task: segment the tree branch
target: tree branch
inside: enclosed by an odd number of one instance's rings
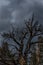
[[[16,39],[15,37],[14,39],[14,35],[10,33],[3,33],[2,36],[6,38],[10,38],[13,39],[14,43],[15,42],[20,46],[21,45]]]
[[[31,42],[31,46],[33,44],[39,43],[43,43],[43,41],[39,41],[41,42],[37,41],[35,42]]]

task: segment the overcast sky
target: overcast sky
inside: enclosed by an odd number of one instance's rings
[[[30,14],[31,16],[33,12],[34,12],[37,19],[39,19],[39,21],[43,23],[43,0],[0,0],[0,30],[1,32],[9,29],[11,23],[16,23],[20,25],[20,23],[21,25],[26,17],[27,20],[30,16]]]

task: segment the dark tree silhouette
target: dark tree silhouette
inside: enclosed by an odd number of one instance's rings
[[[41,24],[40,25],[38,21],[35,21],[34,14],[31,19],[29,19],[28,21],[26,20],[25,24],[26,26],[24,26],[24,28],[22,30],[19,31],[19,30],[15,31],[15,28],[12,26],[12,31],[7,33],[6,32],[2,34],[2,35],[5,39],[12,39],[14,42],[15,45],[12,44],[9,45],[13,46],[17,51],[18,58],[16,59],[17,65],[20,64],[20,65],[27,65],[28,59],[27,59],[29,53],[31,53],[30,49],[31,49],[31,46],[34,45],[34,44],[39,43],[39,41],[38,40],[36,41],[36,40],[33,40],[35,38],[37,37],[38,38],[38,36],[43,35],[43,30],[42,30],[43,28]],[[25,50],[24,50],[24,44],[26,46]],[[13,62],[15,62],[15,60],[12,60]],[[13,57],[16,56],[13,54]],[[24,41],[26,41],[24,42]],[[32,41],[33,40],[33,41]],[[41,42],[40,42],[41,43]],[[23,50],[24,50],[24,51]]]

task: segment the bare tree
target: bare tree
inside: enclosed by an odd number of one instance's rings
[[[12,26],[12,32],[4,33],[2,35],[3,37],[7,39],[12,39],[14,42],[15,45],[11,44],[12,46],[14,46],[14,48],[16,48],[17,51],[18,52],[18,58],[17,60],[19,65],[20,64],[20,65],[27,65],[27,62],[28,60],[27,60],[28,55],[30,53],[30,49],[33,44],[39,43],[38,39],[37,41],[36,40],[34,41],[33,38],[37,37],[38,38],[38,36],[43,35],[43,31],[42,30],[43,28],[41,24],[40,25],[39,22],[34,20],[34,14],[31,19],[29,19],[28,21],[25,22],[25,24],[26,26],[24,26],[25,28],[23,28],[23,30],[17,31],[15,32],[15,28]],[[24,50],[24,45],[26,46],[25,50]],[[25,43],[27,44],[25,45]],[[33,40],[33,41],[32,40]],[[25,41],[25,42],[24,41]],[[19,48],[18,48],[19,47]],[[24,51],[23,50],[24,50]]]

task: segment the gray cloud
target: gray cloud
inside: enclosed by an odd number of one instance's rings
[[[0,32],[6,31],[10,29],[10,25],[11,23],[15,23],[19,26],[23,26],[24,24],[23,25],[25,17],[27,20],[32,14],[34,11],[36,19],[39,20],[43,25],[43,0],[0,0]],[[2,40],[1,36],[0,38],[0,42]],[[1,45],[1,44],[0,43],[0,45]]]
[[[26,18],[27,19],[29,18],[33,11],[34,12],[37,19],[39,19],[39,21],[42,21],[43,20],[43,0],[40,1],[40,0],[7,0],[6,1],[4,0],[4,2],[6,2],[8,5],[5,4],[5,5],[3,4],[4,6],[1,5],[2,6],[1,8],[1,12],[0,13],[1,15],[0,15],[0,31],[9,29],[9,25],[10,25],[10,23],[16,23],[19,24],[19,25],[23,23],[24,19]],[[10,3],[7,3],[7,1],[9,1]],[[1,0],[0,0],[1,1]],[[2,1],[3,1],[3,0]],[[5,5],[6,5],[6,6]]]
[[[14,1],[11,0],[10,8],[12,8],[12,18],[13,22],[17,22],[18,24],[18,20],[20,22],[21,21],[25,19],[25,18],[29,18],[30,13],[34,12],[38,14],[37,18],[39,16],[40,18],[40,14],[41,13],[43,13],[41,12],[40,11],[41,10],[42,11],[43,7],[43,0],[39,1],[41,0],[12,0]],[[39,12],[40,12],[40,13],[37,13]]]
[[[13,9],[12,10],[12,21],[14,22],[18,22],[16,23],[21,22],[26,18],[28,17],[26,16],[29,16],[32,11],[34,6],[33,2],[32,2],[29,0],[30,1],[26,0],[13,0],[13,2],[12,0],[9,8]]]
[[[3,6],[7,6],[9,3],[9,1],[7,0],[0,0],[0,8]]]
[[[0,31],[3,31],[9,29],[10,21],[11,17],[11,13],[9,11],[6,7],[3,7],[0,14]]]
[[[0,30],[1,32],[5,30],[9,29],[10,21],[11,16],[10,12],[7,7],[8,6],[10,2],[7,0],[0,0]]]

